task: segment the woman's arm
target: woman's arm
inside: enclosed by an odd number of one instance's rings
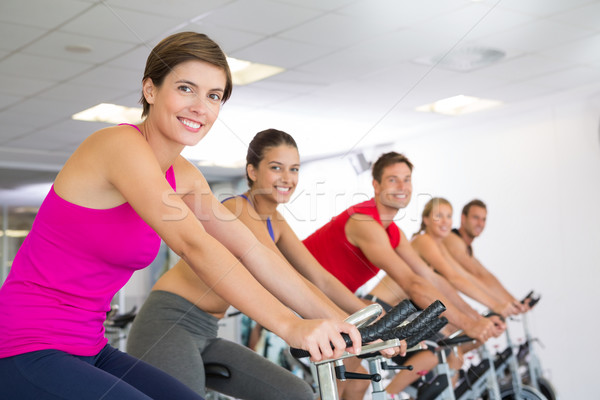
[[[340,321],[324,320],[300,320],[254,279],[241,263],[251,259],[251,264],[259,264],[259,257],[265,255],[257,242],[243,242],[242,246],[236,247],[238,260],[217,240],[207,233],[198,217],[214,221],[219,218],[232,218],[218,209],[214,211],[204,207],[195,215],[181,197],[175,193],[166,181],[156,156],[142,135],[126,133],[112,138],[106,138],[98,142],[94,152],[103,155],[97,159],[102,162],[104,176],[133,208],[194,271],[200,278],[231,304],[283,338],[291,345],[309,350],[315,360],[341,354],[345,346],[339,332],[349,332],[355,344],[354,351],[360,349],[360,337],[355,327]],[[202,189],[205,183],[201,175],[187,175],[183,170],[181,175],[178,170],[183,164],[180,160],[175,164],[176,176],[193,191],[193,181],[198,180],[198,188]],[[209,205],[214,197],[207,191],[201,190],[197,195],[209,199]],[[235,232],[230,240],[238,239],[239,233]],[[331,348],[330,342],[334,344],[335,352]]]
[[[277,246],[292,266],[306,278],[312,282],[341,308],[349,313],[353,313],[365,307],[365,303],[354,294],[336,278],[323,267],[319,263],[298,238],[291,228],[283,218],[284,217],[278,215],[277,225],[279,229],[280,235]]]
[[[439,273],[456,289],[477,301],[483,304],[496,312],[500,312],[502,308],[494,298],[484,291],[478,286],[473,284],[467,277],[454,267],[448,259],[444,255],[438,245],[427,234],[423,234],[416,237],[411,243],[413,247],[417,252],[433,269]]]
[[[527,310],[517,299],[513,297],[492,273],[488,270],[473,256],[468,254],[466,244],[461,238],[455,235],[449,235],[443,242],[446,249],[450,254],[461,266],[469,274],[487,290],[501,302],[511,304],[511,310],[510,314],[516,314]]]
[[[213,208],[225,208],[219,212],[227,213],[231,211],[237,218],[236,220],[217,218],[222,223],[204,223],[208,231],[218,239],[229,242],[225,245],[234,253],[239,252],[246,242],[253,242],[261,245],[256,247],[257,259],[254,266],[253,260],[246,257],[245,264],[259,282],[284,303],[304,317],[330,317],[343,319],[348,316],[317,288],[294,270],[280,252],[270,236],[263,221],[248,201],[240,197],[227,200],[223,205],[215,204],[216,199],[211,201]],[[233,233],[239,230],[235,240],[231,240]],[[260,256],[259,252],[265,252],[264,256]]]

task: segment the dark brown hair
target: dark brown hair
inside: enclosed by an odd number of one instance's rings
[[[282,145],[287,145],[297,149],[297,145],[292,136],[285,132],[274,129],[268,129],[257,133],[250,143],[248,149],[246,160],[246,176],[249,188],[253,183],[248,174],[247,170],[248,164],[258,168],[259,163],[263,160],[265,151],[269,148],[276,147]]]
[[[478,199],[474,199],[468,203],[463,207],[462,213],[464,216],[468,216],[469,211],[472,206],[475,206],[480,207],[486,210],[487,212],[487,209],[486,204],[482,201]]]
[[[142,82],[150,78],[155,86],[160,87],[163,82],[165,77],[171,72],[174,67],[183,62],[191,60],[197,60],[206,62],[220,68],[225,72],[226,78],[226,83],[221,101],[224,103],[230,97],[232,89],[232,78],[225,54],[217,44],[207,36],[203,34],[195,32],[181,32],[172,35],[162,40],[150,53],[147,60]],[[142,117],[146,116],[151,109],[142,92],[140,102],[143,106]]]
[[[405,163],[409,168],[412,173],[413,168],[413,164],[402,154],[395,152],[389,152],[380,156],[377,160],[373,165],[372,169],[372,173],[373,179],[380,183],[382,177],[383,171],[387,166],[392,165],[398,163]]]

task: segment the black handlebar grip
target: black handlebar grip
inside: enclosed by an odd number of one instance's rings
[[[362,342],[370,342],[377,339],[388,340],[398,338],[402,339],[414,335],[422,330],[424,326],[440,315],[446,308],[438,299],[418,315],[416,319],[406,326],[391,330],[387,327],[385,322],[378,325],[377,323],[369,326],[359,328]],[[296,358],[310,357],[310,353],[306,350],[295,348],[290,348],[290,353]],[[403,311],[408,313],[410,306],[403,302],[401,309],[395,312],[389,318],[392,320],[399,316],[403,316]],[[347,347],[352,346],[352,342],[348,334],[342,333],[344,339]]]
[[[412,336],[406,340],[407,344],[407,348],[411,348],[415,346],[422,341],[430,337],[441,330],[441,329],[448,324],[447,318],[442,316],[435,320],[429,325],[425,327],[426,328]]]
[[[427,325],[432,323],[439,315],[447,309],[442,302],[438,300],[436,300],[416,317],[410,324],[397,328],[381,337],[384,340],[393,338],[404,339],[415,335],[425,329]]]
[[[491,311],[489,312],[488,312],[483,315],[485,318],[489,318],[495,316],[496,316],[503,322],[505,322],[505,318],[501,315],[495,312]]]
[[[531,298],[531,297],[534,293],[534,292],[532,289],[521,301],[522,305],[523,304],[525,303],[527,299]]]
[[[459,344],[468,343],[475,341],[475,339],[465,335],[460,335],[454,338],[448,338],[438,341],[439,346],[448,346],[446,347],[454,346]]]
[[[538,303],[541,298],[541,296],[537,296],[539,297],[533,298],[531,299],[529,303],[529,307],[532,308]]]
[[[291,347],[289,349],[292,356],[297,359],[303,358],[310,357],[310,353],[307,351],[302,349]]]
[[[370,342],[380,338],[387,332],[391,331],[412,314],[416,312],[416,308],[410,300],[406,299],[394,307],[385,315],[380,319],[371,325],[359,328],[363,342]]]
[[[293,357],[298,359],[301,358],[310,357],[310,353],[307,351],[302,349],[290,347],[290,352]],[[350,347],[354,344],[353,343],[349,335],[345,333],[340,333],[340,334],[344,340],[346,345],[346,347]],[[358,332],[361,332],[361,336],[362,338],[362,333],[360,328]],[[334,348],[333,344],[331,344],[331,347]]]

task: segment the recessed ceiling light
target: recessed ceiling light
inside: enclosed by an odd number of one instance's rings
[[[243,168],[247,162],[244,160],[200,160],[195,163],[200,167],[211,167],[232,168]]]
[[[14,230],[9,229],[2,231],[0,229],[0,237],[4,236],[4,232],[5,232],[7,237],[18,238],[23,238],[27,236],[29,232],[29,230]]]
[[[115,124],[126,123],[137,124],[142,122],[141,113],[142,115],[142,108],[127,107],[108,103],[102,103],[72,115],[72,119],[82,121],[99,122],[103,122]]]
[[[229,57],[227,59],[232,74],[233,84],[236,85],[245,85],[259,81],[283,72],[285,69],[280,67],[263,64],[255,63],[249,61],[236,59]]]
[[[432,112],[447,115],[455,116],[484,110],[504,104],[501,101],[485,99],[481,99],[476,97],[462,95],[458,95],[421,106],[416,108],[417,111],[424,112]]]

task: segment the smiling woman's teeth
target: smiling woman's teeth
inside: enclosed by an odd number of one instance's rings
[[[291,189],[289,187],[287,188],[281,187],[277,187],[275,188],[279,191],[287,192]]]
[[[200,128],[201,124],[192,121],[181,119],[180,121],[185,125],[191,128],[196,129]]]

